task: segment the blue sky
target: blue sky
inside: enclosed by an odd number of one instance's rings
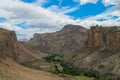
[[[94,16],[99,14],[103,12],[109,8],[111,6],[106,6],[108,7],[104,6],[100,1],[95,4],[89,3],[82,6],[77,10],[73,12],[68,14],[69,15],[74,16],[76,18],[83,18],[91,16]]]
[[[38,0],[20,0],[27,3],[33,3],[37,1]]]
[[[99,14],[103,12],[109,8],[113,6],[112,5],[106,6],[102,3],[102,0],[98,0],[96,4],[92,3],[87,3],[83,5],[81,5],[73,0],[50,0],[50,2],[46,4],[43,5],[44,8],[48,8],[53,5],[55,5],[59,7],[60,8],[67,6],[71,7],[75,7],[78,6],[78,9],[72,12],[65,14],[71,16],[76,19],[80,18],[79,19],[85,18],[90,16],[94,16]],[[33,3],[37,1],[35,0],[22,0],[23,2],[28,3]]]
[[[6,18],[2,18],[1,16],[0,21],[1,22],[6,22],[7,21]]]
[[[1,0],[0,3],[0,27],[5,28],[11,30],[15,30],[19,39],[27,39],[31,38],[34,34],[35,33],[42,33],[58,31],[64,27],[64,25],[70,24],[81,25],[85,27],[86,28],[90,28],[90,26],[98,25],[107,26],[120,26],[120,1],[118,0]]]

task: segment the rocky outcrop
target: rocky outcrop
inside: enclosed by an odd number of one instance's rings
[[[85,40],[86,42],[87,36],[87,29],[86,29],[81,26],[75,25],[69,25],[71,24],[67,25],[61,30],[53,33],[49,33],[39,34],[36,33],[33,38],[32,38],[26,43],[29,45],[34,48],[39,50],[45,53],[51,53],[53,54],[58,53],[62,54],[67,53],[72,53],[77,50],[81,48],[82,47],[83,47]]]
[[[9,57],[16,58],[16,54],[13,53],[15,53],[14,48],[15,44],[17,41],[16,35],[14,31],[10,31],[3,29],[0,28],[0,58],[4,58]]]
[[[99,48],[109,50],[114,50],[120,48],[120,27],[104,27],[94,26],[96,27],[91,27],[91,30],[90,28],[88,35],[89,33],[86,46],[89,47],[95,48]]]
[[[21,42],[17,41],[17,37],[16,36],[15,31],[11,31],[4,29],[0,28],[0,58],[2,59],[11,58],[17,61],[18,62],[24,62],[29,61],[40,58],[43,56],[42,53],[36,50],[34,50],[28,46]]]

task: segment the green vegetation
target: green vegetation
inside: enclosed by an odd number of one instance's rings
[[[79,76],[81,73],[82,72],[74,68],[64,65],[61,63],[62,59],[63,56],[59,54],[52,54],[54,55],[49,55],[43,58],[48,62],[53,63],[54,63],[55,71],[55,73],[59,73],[71,75]]]
[[[96,75],[90,72],[86,72],[85,74],[84,72],[84,76],[92,77],[96,77]]]
[[[47,61],[45,62],[60,62],[62,59],[63,55],[57,54],[52,54],[54,55],[49,55],[43,58]]]
[[[84,79],[80,79],[79,77],[76,80],[106,80],[105,77],[102,76],[98,76],[91,72],[86,72],[86,73],[81,72],[80,70],[73,68],[64,64],[60,63],[62,59],[62,56],[58,54],[50,55],[43,59],[46,59],[46,61],[55,63],[57,65],[55,66],[55,72],[57,72],[57,73],[68,74],[68,75],[73,75],[73,76],[80,76],[80,75],[86,76],[86,79],[85,79],[85,77],[84,77]],[[89,78],[89,79],[88,79]],[[90,79],[91,78],[91,79]]]
[[[64,69],[63,68],[63,73],[66,74],[78,76],[81,75],[81,71],[77,69],[64,65],[62,65]]]
[[[52,55],[47,55],[47,56],[42,59],[44,60],[36,60],[29,62],[23,63],[23,65],[28,67],[33,68],[38,70],[42,70],[52,72],[52,73],[65,75],[78,76],[73,80],[107,80],[102,76],[98,76],[91,72],[85,72],[87,73],[81,72],[81,71],[70,66],[68,66],[64,64],[62,64],[62,58],[63,56],[59,54],[54,54]]]
[[[95,75],[95,74],[91,72],[87,72],[82,75],[89,77],[94,77],[94,80],[106,80],[106,78],[102,76]]]

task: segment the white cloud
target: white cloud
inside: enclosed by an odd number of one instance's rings
[[[75,0],[73,1],[78,2],[82,5],[89,3],[93,3],[93,4],[97,3],[98,0]]]
[[[60,8],[59,6],[53,5],[47,8],[47,9],[55,12],[65,14],[73,12],[77,10],[78,8],[79,10],[79,5],[75,6],[76,7],[65,6]]]
[[[102,1],[105,6],[114,5],[115,5],[115,8],[119,10],[120,10],[120,0],[102,0]]]
[[[97,25],[98,24],[104,26],[120,26],[120,13],[119,15],[120,11],[115,10],[111,9],[108,9],[108,10],[98,15],[86,18],[87,19],[82,20],[82,24],[83,22],[85,26],[86,24],[84,23],[87,23],[87,25]],[[112,18],[115,16],[119,17],[116,19]],[[102,21],[97,20],[100,19],[106,19]]]
[[[107,6],[111,5],[112,4],[118,4],[116,3],[120,0],[102,0],[103,3]]]

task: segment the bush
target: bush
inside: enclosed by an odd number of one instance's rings
[[[62,59],[62,55],[58,54],[51,54],[53,55],[49,55],[43,58],[47,61],[45,62],[60,62]]]
[[[81,74],[81,71],[78,70],[74,68],[66,66],[67,65],[63,65],[63,72],[64,74],[75,75],[77,76]]]
[[[84,73],[84,76],[92,77],[96,77],[96,75],[90,72],[86,72],[88,73]]]

